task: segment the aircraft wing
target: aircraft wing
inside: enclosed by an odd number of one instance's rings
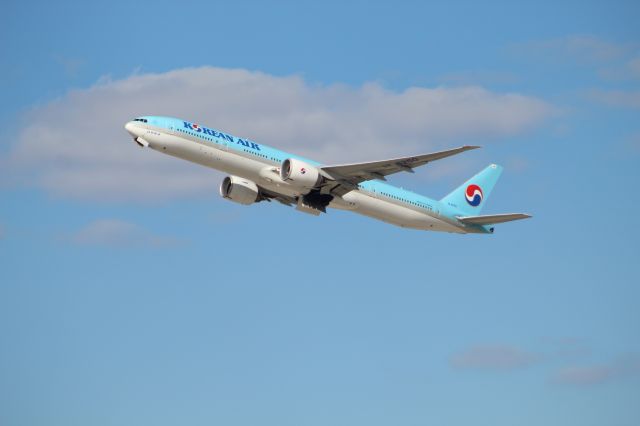
[[[265,197],[267,201],[271,201],[272,198],[279,202],[287,206],[296,205],[296,200],[292,197],[288,196],[275,192],[267,190],[261,186],[260,190],[263,195],[265,200]]]
[[[338,195],[342,195],[356,188],[359,183],[369,180],[377,179],[384,180],[386,176],[399,172],[404,171],[413,173],[413,169],[431,162],[470,150],[479,148],[479,146],[463,146],[458,148],[421,155],[364,163],[359,163],[322,167],[321,169],[327,177],[329,177],[335,182],[329,182],[325,186],[329,187],[327,191]]]
[[[495,224],[500,223],[517,220],[529,218],[531,217],[531,215],[520,213],[511,213],[509,214],[483,215],[478,216],[474,216],[458,217],[461,222],[466,224],[485,225]]]

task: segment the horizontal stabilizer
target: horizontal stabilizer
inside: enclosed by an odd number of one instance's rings
[[[512,213],[508,214],[486,215],[474,216],[458,217],[459,221],[465,224],[482,225],[487,225],[500,223],[517,220],[529,218],[531,217],[531,215],[520,213]]]

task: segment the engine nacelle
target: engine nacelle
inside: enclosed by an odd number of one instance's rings
[[[316,187],[321,182],[322,178],[318,169],[317,168],[297,159],[289,158],[283,161],[280,170],[280,176],[283,181],[287,181],[296,186],[302,188],[306,188],[310,189]]]
[[[247,205],[257,202],[260,196],[258,187],[255,183],[249,180],[235,176],[226,176],[223,180],[220,186],[220,195],[224,198],[240,204]]]

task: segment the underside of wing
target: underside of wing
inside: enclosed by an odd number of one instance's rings
[[[530,218],[531,215],[520,213],[512,213],[508,214],[484,215],[478,216],[474,216],[458,217],[458,220],[465,224],[484,225],[489,225]]]
[[[463,146],[458,148],[426,154],[372,162],[349,164],[333,166],[326,166],[321,168],[322,172],[334,182],[327,185],[330,186],[330,192],[341,195],[354,189],[360,183],[365,181],[377,179],[384,181],[386,176],[403,171],[409,172],[413,173],[414,168],[424,165],[430,162],[458,154],[470,150],[479,148],[479,146]]]
[[[292,197],[282,194],[276,192],[270,191],[260,186],[260,191],[263,196],[263,201],[265,198],[268,202],[273,199],[285,205],[290,206],[296,204],[296,200]]]

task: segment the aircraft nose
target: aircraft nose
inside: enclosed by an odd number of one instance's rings
[[[133,122],[131,121],[130,121],[126,123],[124,127],[127,132],[133,137],[135,137],[137,136],[135,132],[135,126]]]

